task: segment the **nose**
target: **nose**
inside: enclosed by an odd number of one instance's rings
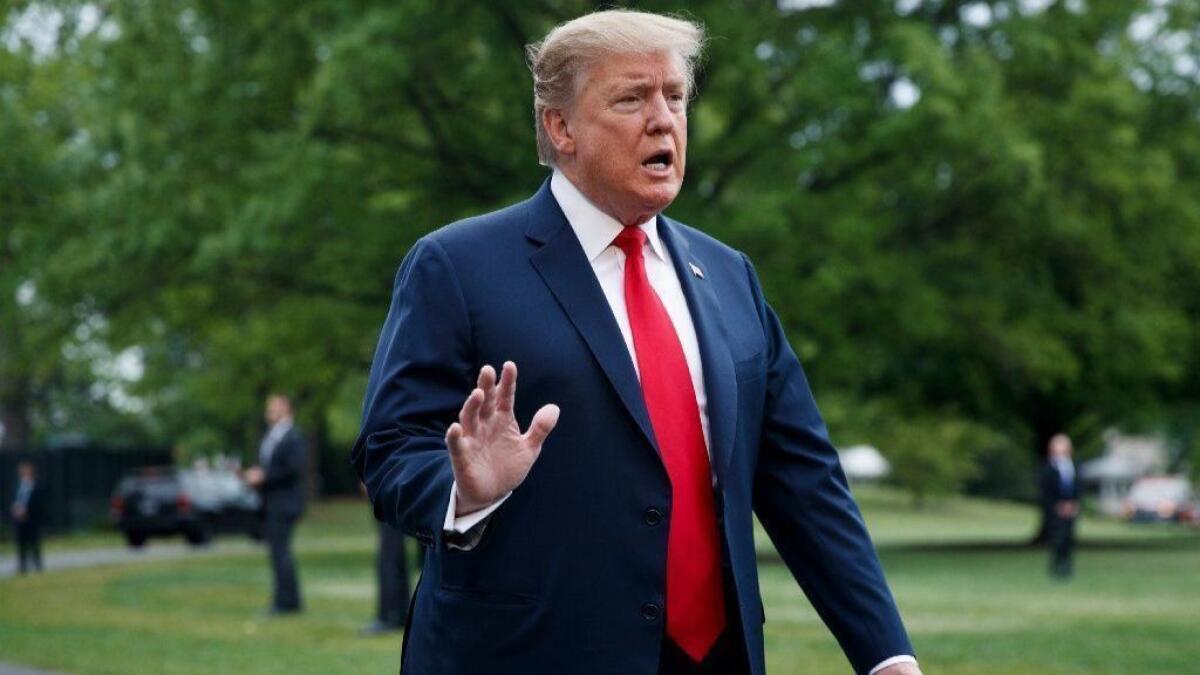
[[[675,122],[667,100],[663,93],[659,91],[648,100],[646,107],[646,129],[648,134],[653,135],[664,134],[673,131]]]

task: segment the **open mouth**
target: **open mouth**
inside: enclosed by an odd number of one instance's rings
[[[662,151],[649,156],[643,161],[641,165],[653,171],[665,171],[673,164],[673,153],[669,151]]]

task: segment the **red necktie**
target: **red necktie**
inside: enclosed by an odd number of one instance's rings
[[[697,663],[705,657],[725,626],[725,604],[710,466],[694,389],[682,345],[666,310],[647,278],[643,250],[646,234],[637,227],[626,227],[613,243],[625,251],[624,292],[644,398],[661,455],[672,483],[672,500],[668,539],[666,595],[667,635]]]

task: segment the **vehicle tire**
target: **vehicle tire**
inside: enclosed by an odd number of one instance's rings
[[[144,532],[131,531],[125,532],[125,538],[129,546],[135,548],[141,548],[146,544],[147,536]]]
[[[200,546],[208,543],[212,540],[212,535],[209,529],[203,525],[198,525],[185,532],[185,538],[188,543],[193,546]]]

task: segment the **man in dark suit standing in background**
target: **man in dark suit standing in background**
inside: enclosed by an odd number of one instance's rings
[[[15,526],[16,539],[18,550],[18,571],[22,574],[32,571],[39,571],[43,570],[41,551],[42,490],[37,480],[35,466],[28,460],[23,460],[18,465],[19,480],[14,500],[11,506],[11,513]]]
[[[1070,438],[1064,434],[1055,434],[1048,443],[1048,456],[1041,473],[1040,484],[1041,501],[1045,513],[1050,551],[1050,574],[1058,578],[1067,579],[1073,574],[1073,552],[1075,544],[1075,523],[1080,511],[1080,492],[1076,468],[1072,458],[1073,448]]]
[[[377,521],[378,542],[376,559],[377,603],[375,618],[361,630],[360,634],[367,637],[402,629],[409,609],[411,596],[405,540],[402,532],[390,524]],[[359,482],[360,489],[366,496],[366,486]],[[418,549],[418,567],[422,557]]]
[[[376,561],[377,585],[377,610],[375,619],[361,630],[361,635],[368,636],[402,630],[408,612],[411,595],[408,575],[409,571],[405,546],[405,538],[401,532],[392,525],[380,522],[377,527],[379,540]]]
[[[292,535],[296,523],[303,513],[305,502],[306,451],[304,438],[294,424],[292,406],[289,397],[279,394],[274,394],[267,398],[265,418],[269,428],[260,445],[259,464],[246,470],[245,477],[248,484],[257,488],[262,494],[264,519],[264,536],[269,547],[274,583],[273,601],[268,614],[279,615],[300,612],[302,605],[295,563],[291,548]]]

